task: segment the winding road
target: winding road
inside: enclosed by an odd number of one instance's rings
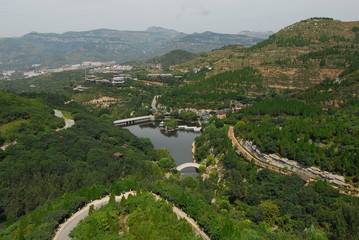
[[[154,96],[154,97],[151,104],[151,108],[155,110],[157,113],[158,109],[156,107],[157,105],[157,101],[160,96],[161,95],[156,95],[158,96]]]
[[[313,177],[309,175],[302,171],[297,170],[296,168],[292,168],[292,170],[290,171],[283,169],[281,166],[273,165],[276,164],[273,160],[272,163],[273,164],[265,163],[256,157],[240,144],[234,135],[234,127],[230,126],[228,133],[228,137],[231,139],[233,147],[234,147],[238,155],[242,155],[243,157],[249,161],[254,160],[255,164],[262,168],[266,168],[279,173],[286,175],[290,175],[294,172],[305,181],[308,183],[312,181],[317,181]],[[346,195],[357,197],[359,197],[358,188],[342,186],[340,186],[346,189],[344,190],[339,188],[339,192]],[[338,187],[332,184],[329,185],[337,189]],[[315,176],[324,180],[321,176]]]
[[[94,209],[97,209],[104,205],[108,204],[109,200],[109,196],[104,197],[104,198],[90,202],[84,207],[80,210],[74,214],[62,224],[59,226],[57,231],[52,240],[70,240],[69,234],[78,224],[81,220],[88,216],[89,209],[91,205],[94,205]],[[210,238],[202,231],[197,223],[184,212],[177,207],[173,206],[173,211],[176,215],[178,219],[184,218],[192,227],[195,233],[205,240],[210,240]],[[115,197],[116,202],[120,202],[123,196],[127,199],[129,195],[136,195],[136,191],[130,191]],[[163,198],[153,193],[154,198],[159,200]]]
[[[234,127],[230,125],[228,133],[228,137],[231,139],[233,147],[235,147],[235,150],[239,156],[241,153],[243,157],[249,161],[250,161],[253,159],[256,165],[263,168],[267,168],[273,171],[286,175],[290,175],[292,173],[290,172],[284,171],[280,168],[279,167],[268,164],[261,161],[254,156],[245,148],[240,144],[234,135]],[[307,181],[308,180],[304,179],[305,180]]]
[[[56,131],[58,131],[66,129],[72,127],[75,123],[75,121],[71,119],[66,118],[61,111],[54,109],[54,114],[56,117],[64,119],[65,123],[65,126],[62,128],[56,129]]]

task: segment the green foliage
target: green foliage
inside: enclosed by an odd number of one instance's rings
[[[303,38],[301,34],[297,34],[296,36],[283,38],[277,36],[274,41],[277,45],[279,47],[289,47],[287,46],[294,47],[301,47],[310,45],[313,42],[309,40],[307,40],[304,38]]]
[[[49,131],[53,129],[62,127],[65,124],[63,120],[54,116],[53,109],[49,105],[45,104],[38,99],[26,99],[10,93],[0,91],[0,135],[3,140],[8,142],[16,140],[19,137],[23,135],[30,135],[37,134],[40,132]]]
[[[319,115],[322,111],[320,107],[313,105],[309,105],[304,103],[297,100],[285,98],[278,97],[276,98],[267,98],[260,102],[248,108],[245,108],[242,112],[249,114],[256,115],[258,114],[263,115],[268,114],[273,117],[281,115],[297,115],[306,117]]]
[[[171,205],[162,200],[155,200],[151,194],[145,193],[139,193],[134,197],[130,197],[119,204],[115,205],[108,205],[101,208],[88,217],[77,226],[70,234],[72,238],[80,239],[141,239],[145,240],[150,239],[175,239],[179,240],[196,239],[200,238],[193,233],[191,226],[183,219],[178,220],[176,216],[172,211]]]
[[[17,138],[17,143],[6,149],[4,158],[0,166],[0,190],[2,194],[0,201],[0,213],[4,215],[7,220],[13,220],[29,212],[46,201],[54,199],[64,193],[74,191],[82,187],[88,187],[98,184],[108,185],[122,176],[146,170],[146,167],[142,168],[146,160],[154,160],[153,146],[146,141],[137,139],[127,130],[112,126],[112,123],[105,122],[76,107],[66,106],[75,112],[74,117],[76,124],[71,128],[61,131],[47,131],[37,128],[37,135],[30,135],[26,132],[22,132]],[[35,113],[43,111],[34,106],[33,109],[38,109],[29,119],[37,119],[35,123],[46,123],[46,116],[52,117],[51,108],[46,107],[51,111],[48,115]],[[10,117],[21,111],[21,103],[18,108],[13,107],[6,116]],[[123,158],[113,157],[115,152],[123,153]],[[28,102],[20,99],[16,102]],[[30,106],[29,114],[33,113]],[[4,111],[8,109],[0,108]]]
[[[275,225],[280,215],[279,207],[271,201],[267,200],[268,201],[264,201],[260,204],[259,205],[259,209],[260,213],[262,216],[264,221],[265,221],[271,225]]]
[[[160,57],[149,60],[148,62],[151,63],[161,64],[165,66],[175,65],[183,63],[191,60],[198,56],[197,55],[197,54],[182,50],[174,50]]]
[[[357,51],[355,51],[350,59],[348,60],[350,65],[342,72],[340,76],[343,77],[352,73],[359,70],[359,52]]]
[[[352,30],[355,34],[355,40],[358,44],[359,42],[359,27],[355,26],[352,28]]]
[[[195,112],[187,111],[182,111],[179,115],[178,117],[182,120],[187,123],[193,122],[197,120],[197,114]]]
[[[248,91],[259,91],[263,89],[262,82],[262,77],[258,71],[248,67],[239,70],[226,72],[207,78],[196,81],[194,84],[186,85],[182,87],[175,88],[162,96],[159,101],[167,106],[180,108],[196,106],[196,108],[217,108],[229,105],[230,100],[236,99],[239,94]]]
[[[10,81],[0,81],[0,89],[7,90],[15,92],[27,92],[31,91],[41,92],[45,91],[48,92],[57,92],[61,91],[65,88],[71,87],[74,85],[83,83],[84,79],[84,70],[76,70],[72,71],[67,71],[55,73],[51,73],[34,77],[23,79],[17,79]],[[31,88],[30,85],[35,85],[35,88]]]
[[[158,166],[165,170],[166,171],[167,171],[175,167],[176,165],[175,161],[173,159],[169,158],[161,158],[158,163]]]
[[[176,129],[178,126],[178,121],[176,119],[172,119],[170,120],[165,122],[164,125],[166,127],[171,130],[172,129]]]
[[[221,155],[219,154],[227,153],[228,147],[230,146],[230,142],[228,137],[226,128],[222,127],[223,128],[217,128],[214,124],[210,124],[206,129],[205,133],[195,138],[196,142],[195,140],[196,147],[195,156],[196,160],[200,162],[204,160],[209,154],[212,147],[214,151],[210,153],[214,155],[214,156]]]
[[[280,155],[296,161],[307,166],[318,166],[324,170],[335,172],[350,176],[354,176],[359,173],[359,166],[355,160],[357,154],[358,144],[357,129],[358,119],[350,113],[351,107],[347,110],[338,110],[333,113],[329,112],[323,112],[319,106],[305,104],[297,100],[280,97],[272,99],[267,99],[241,111],[242,112],[237,114],[238,118],[243,118],[247,121],[251,119],[250,123],[238,125],[238,132],[241,137],[253,141],[258,147],[260,151],[267,153],[276,153]],[[328,89],[335,85],[330,81]],[[253,114],[260,114],[260,117],[253,116]]]

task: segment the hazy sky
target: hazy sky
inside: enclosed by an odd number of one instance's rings
[[[330,17],[344,21],[354,21],[359,20],[359,0],[353,0],[222,0],[0,0],[0,37],[10,37],[19,36],[33,31],[62,33],[68,31],[81,31],[104,28],[123,30],[144,30],[151,26],[159,26],[187,33],[210,31],[222,33],[237,33],[243,30],[262,31],[272,30],[276,31],[295,22],[312,17]]]

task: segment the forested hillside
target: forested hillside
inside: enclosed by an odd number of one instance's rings
[[[261,75],[257,70],[247,67],[239,70],[225,72],[214,76],[196,81],[193,83],[183,86],[176,87],[168,91],[168,93],[162,96],[159,101],[163,104],[170,107],[184,108],[187,107],[213,109],[219,108],[230,105],[231,100],[235,100],[238,96],[249,92],[258,93],[263,90],[263,80]]]
[[[108,185],[116,181],[122,176],[138,172],[147,161],[156,159],[152,145],[148,140],[136,138],[126,130],[112,126],[112,122],[97,118],[80,106],[74,103],[65,105],[63,97],[54,95],[38,95],[34,94],[25,98],[2,92],[2,99],[7,98],[7,102],[1,109],[4,119],[11,122],[16,121],[29,121],[30,123],[24,127],[22,132],[19,128],[16,137],[16,144],[9,146],[5,151],[1,151],[0,174],[0,187],[1,197],[0,202],[1,222],[15,220],[33,210],[47,201],[55,199],[65,193],[69,193],[84,187],[91,187],[97,184]],[[48,105],[73,113],[75,125],[68,129],[60,131],[46,129],[46,119],[51,117],[46,115],[46,109],[49,116],[53,112]],[[41,102],[41,98],[57,98],[49,103]],[[114,156],[117,152],[121,153],[121,158]],[[32,127],[27,130],[26,126]]]
[[[135,239],[143,240],[152,239],[194,240],[200,240],[201,238],[195,235],[190,225],[184,219],[178,220],[176,215],[173,213],[172,206],[167,202],[163,200],[157,200],[149,193],[137,193],[137,196],[131,196],[127,199],[122,199],[120,203],[111,202],[97,211],[93,211],[90,216],[78,225],[71,233],[71,237],[79,240],[96,239],[114,239],[130,240]],[[120,231],[121,236],[118,235]]]
[[[327,80],[311,89],[297,94],[268,96],[257,103],[232,115],[238,119],[238,135],[254,142],[263,153],[274,153],[296,161],[306,166],[317,166],[322,169],[348,176],[347,180],[357,186],[359,181],[359,165],[358,161],[359,137],[359,122],[358,118],[359,108],[359,99],[357,94],[359,87],[358,71],[344,76],[341,82]]]
[[[359,198],[339,193],[345,188],[319,179],[304,180],[291,169],[282,169],[285,175],[258,166],[251,160],[236,152],[228,135],[230,126],[235,129],[236,137],[252,141],[261,152],[289,158],[305,166],[312,166],[344,176],[345,183],[359,188],[359,55],[357,50],[359,41],[358,22],[347,23],[325,18],[313,18],[292,25],[280,31],[265,41],[251,48],[233,45],[208,53],[177,67],[173,74],[181,71],[184,78],[173,84],[166,78],[145,83],[129,79],[121,85],[87,83],[85,91],[76,91],[63,87],[81,82],[83,77],[81,71],[40,76],[6,84],[13,91],[27,91],[23,93],[0,92],[0,144],[9,143],[5,150],[0,150],[0,239],[9,240],[39,239],[50,240],[58,226],[87,203],[111,194],[111,204],[97,211],[90,210],[90,214],[71,235],[77,239],[198,239],[183,220],[177,220],[171,211],[171,203],[185,211],[214,240],[258,239],[357,240],[359,235]],[[150,139],[138,139],[127,130],[113,126],[113,119],[149,114],[153,97],[160,94],[157,119],[165,120],[164,126],[177,125],[177,119],[198,122],[197,113],[178,110],[187,108],[219,110],[224,108],[237,110],[217,118],[214,114],[203,122],[203,133],[194,140],[194,160],[199,164],[199,177],[182,177],[174,168],[173,158],[166,149],[154,150]],[[64,126],[63,120],[54,116],[53,108],[60,110],[76,122],[71,128],[55,131]],[[141,194],[117,204],[113,201],[114,196],[134,189]],[[168,64],[193,55],[182,52],[175,52],[164,57]],[[159,69],[138,69],[132,70],[133,77],[144,76]],[[29,83],[38,85],[48,93],[30,92]],[[98,79],[111,79],[115,73],[95,73]],[[149,192],[156,193],[168,202],[154,200]],[[200,35],[185,38],[189,41],[197,41]],[[149,29],[158,33],[162,29]],[[166,118],[165,111],[172,111]],[[359,193],[351,188],[353,194]]]
[[[177,191],[174,185],[170,191],[168,187],[159,185],[159,193],[169,195],[169,199],[173,200],[179,206],[184,205],[186,210],[208,229],[213,239],[246,239],[250,238],[279,239],[356,239],[359,232],[358,221],[359,199],[342,195],[323,181],[307,184],[297,175],[284,175],[265,169],[258,169],[253,161],[246,162],[234,152],[227,134],[228,128],[222,127],[221,120],[216,120],[206,129],[205,133],[196,139],[196,159],[208,167],[202,170],[206,180],[197,186],[190,195],[172,194]],[[226,220],[221,220],[197,202],[197,208],[187,207],[186,204],[194,201],[193,196],[197,196],[202,192],[202,200],[211,201],[207,197],[209,189],[217,189],[215,206],[220,210],[221,215],[226,217]],[[225,225],[216,232],[209,226],[223,224]],[[253,223],[259,224],[255,231],[250,230]],[[277,231],[273,233],[265,229],[270,226]],[[201,186],[206,183],[206,187]]]
[[[359,22],[341,22],[336,20],[325,18],[313,18],[296,23],[281,30],[267,39],[249,48],[244,48],[240,46],[231,46],[210,52],[207,56],[203,56],[182,65],[178,66],[179,69],[192,67],[209,68],[213,70],[207,73],[207,77],[219,74],[221,72],[237,70],[246,67],[251,67],[259,71],[263,78],[263,86],[267,89],[305,89],[321,82],[327,78],[332,79],[339,77],[341,73],[357,59],[358,53],[358,32]]]
[[[77,84],[82,84],[84,81],[85,70],[75,70],[73,71],[67,71],[55,73],[49,73],[29,78],[18,79],[14,79],[10,81],[0,81],[0,89],[6,90],[14,92],[59,92],[66,88],[73,86]]]
[[[35,135],[41,132],[46,132],[53,131],[54,129],[62,127],[64,124],[63,120],[54,116],[54,112],[52,108],[38,99],[26,99],[13,94],[2,91],[0,91],[0,145],[12,142],[21,136],[26,135]],[[49,94],[49,98],[54,97]]]

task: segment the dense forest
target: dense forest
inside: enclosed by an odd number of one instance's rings
[[[53,130],[30,132],[22,132],[16,139],[16,144],[9,146],[5,151],[1,150],[0,175],[0,190],[1,194],[0,205],[0,220],[10,222],[30,212],[47,201],[55,199],[65,193],[70,193],[84,187],[91,187],[99,184],[107,186],[120,178],[146,169],[145,162],[157,159],[151,143],[146,139],[137,139],[126,130],[112,126],[112,121],[108,121],[95,117],[85,109],[75,103],[65,105],[63,98],[61,104],[55,106],[55,100],[48,109],[54,107],[72,112],[76,124],[71,128],[60,131]],[[14,104],[11,112],[7,111],[8,108],[1,108],[2,115],[7,114],[9,120],[16,119],[24,106]],[[37,102],[43,96],[34,94],[37,98],[28,98],[16,97],[5,94],[20,101],[31,109],[33,101]],[[116,152],[121,153],[122,158],[115,156]]]
[[[328,80],[307,91],[288,96],[275,94],[267,97],[247,108],[232,115],[232,121],[239,120],[237,127],[237,136],[253,141],[258,147],[260,151],[267,153],[274,153],[294,160],[306,166],[317,166],[324,170],[348,176],[347,180],[357,185],[359,181],[359,164],[358,160],[359,138],[359,124],[358,120],[359,102],[355,95],[359,77],[354,73],[345,77],[341,82],[337,82]]]
[[[249,91],[255,92],[263,89],[261,76],[259,72],[251,68],[244,68],[239,70],[226,72],[186,85],[185,86],[171,89],[163,96],[159,99],[160,103],[170,107],[182,108],[191,107],[210,109],[222,108],[229,105],[231,100],[235,99],[239,95]]]
[[[230,229],[223,226],[217,231],[227,229],[225,236],[220,232],[212,233],[213,229],[209,227],[208,231],[213,239],[248,239],[249,223],[266,224],[266,226],[278,227],[278,231],[265,233],[264,228],[256,230],[251,237],[264,235],[266,239],[356,239],[359,232],[358,225],[359,203],[357,198],[340,195],[337,190],[330,187],[327,183],[320,181],[307,185],[298,176],[282,175],[266,169],[258,169],[253,162],[246,162],[236,155],[227,136],[227,129],[222,124],[214,121],[211,126],[207,127],[205,133],[196,139],[196,156],[208,166],[204,174],[209,174],[209,179],[197,185],[197,189],[191,193],[196,196],[203,191],[202,196],[197,198],[212,204],[210,189],[216,189],[216,205],[223,217],[232,223]],[[201,211],[197,211],[188,205],[187,212],[205,226],[216,225],[215,217],[208,217],[204,207],[200,207]],[[160,191],[162,195],[168,192],[172,200],[179,205],[195,201],[189,198],[189,194],[177,194],[180,189],[169,191]],[[213,171],[213,169],[221,169],[221,171]],[[224,220],[216,220],[224,224]],[[248,221],[246,226],[242,221]]]
[[[54,116],[54,112],[52,108],[37,99],[25,99],[16,95],[0,91],[0,146],[5,142],[12,142],[22,135],[35,134],[42,132],[47,132],[53,129],[61,127],[64,125],[63,120]]]
[[[120,203],[116,203],[114,199],[109,201],[109,204],[98,210],[90,212],[90,216],[83,221],[71,232],[70,236],[75,239],[84,240],[90,239],[107,240],[111,239],[126,240],[168,239],[179,240],[197,240],[202,239],[193,233],[191,226],[184,219],[178,220],[176,215],[172,211],[172,205],[163,200],[157,200],[149,193],[139,193],[134,196],[130,195],[128,199],[123,198]]]
[[[0,82],[0,88],[22,93],[0,92],[0,215],[0,240],[50,240],[59,225],[89,202],[110,195],[110,204],[96,211],[91,208],[90,215],[70,234],[77,239],[198,239],[186,221],[177,219],[172,210],[172,204],[180,208],[196,221],[212,240],[256,239],[357,240],[359,235],[359,198],[340,194],[339,190],[324,181],[318,180],[307,183],[294,173],[286,175],[257,167],[253,160],[248,162],[236,153],[228,136],[229,126],[235,126],[236,137],[253,141],[263,153],[273,153],[296,161],[306,166],[314,166],[344,176],[347,183],[359,188],[359,97],[359,55],[357,49],[359,28],[330,19],[314,18],[292,25],[252,48],[232,46],[222,48],[231,55],[213,57],[207,62],[205,53],[200,59],[202,67],[192,67],[182,76],[186,79],[162,79],[166,86],[147,85],[140,81],[128,80],[121,86],[101,84],[86,84],[86,91],[73,91],[72,86],[83,82],[84,70],[49,74],[27,79]],[[167,149],[154,149],[149,139],[138,139],[127,130],[112,125],[114,119],[150,114],[151,101],[155,95],[161,95],[159,102],[169,111],[171,120],[165,122],[164,126],[177,127],[178,120],[194,125],[199,123],[197,113],[177,110],[187,108],[220,110],[238,105],[242,108],[235,112],[229,111],[222,120],[212,116],[204,125],[202,134],[196,138],[194,157],[199,165],[199,177],[182,177],[174,168],[176,163]],[[56,108],[76,122],[71,128],[59,130],[64,126],[64,120],[53,115]],[[137,196],[115,203],[114,196],[135,189]],[[166,57],[166,63],[172,64],[176,54],[186,59],[194,56],[181,52],[174,52]],[[133,69],[132,77],[146,76],[155,69]],[[115,73],[97,73],[99,79],[111,79]],[[166,120],[162,111],[156,116],[156,120]],[[151,191],[165,200],[154,200]],[[220,54],[213,50],[208,56]],[[263,47],[269,51],[260,52]],[[166,67],[163,71],[172,71]]]

